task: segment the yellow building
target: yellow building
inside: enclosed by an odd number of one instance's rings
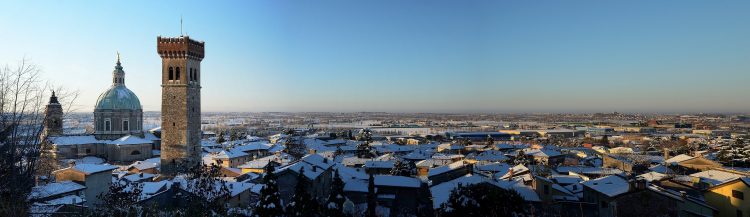
[[[715,216],[722,217],[738,217],[740,216],[745,217],[750,216],[750,178],[746,177],[742,177],[709,188],[704,194],[705,199],[707,203],[718,210],[718,214]]]

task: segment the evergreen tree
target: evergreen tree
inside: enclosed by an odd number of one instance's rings
[[[113,182],[109,187],[108,191],[97,196],[100,201],[91,213],[92,216],[137,216],[139,207],[137,204],[140,198],[142,187],[140,184],[136,183],[129,185],[118,180]]]
[[[288,154],[289,154],[297,159],[301,158],[307,154],[307,149],[302,140],[290,134],[291,135],[286,138],[286,140],[284,144],[286,148]]]
[[[344,210],[343,210],[346,199],[344,195],[344,183],[339,174],[339,170],[336,170],[332,184],[331,189],[331,193],[325,204],[324,211],[324,215],[330,217],[340,217],[344,216]]]
[[[216,143],[221,144],[225,142],[224,133],[224,131],[220,131],[216,140]]]
[[[217,165],[212,165],[208,167],[200,165],[195,165],[190,167],[187,174],[184,174],[187,180],[185,190],[190,194],[183,194],[178,200],[185,201],[187,206],[184,212],[192,216],[226,215],[226,211],[225,203],[220,198],[230,194],[230,191],[225,180],[219,178],[221,176],[221,167]]]
[[[399,176],[405,176],[409,177],[416,176],[417,172],[416,166],[412,161],[406,162],[402,160],[398,160],[395,164],[390,174],[392,175]]]
[[[607,146],[609,146],[609,140],[607,135],[604,135],[601,140],[602,141],[600,141],[602,145]]]
[[[301,167],[297,178],[297,183],[295,189],[294,195],[292,199],[287,206],[286,212],[288,217],[301,217],[314,216],[317,211],[318,204],[316,200],[312,198],[308,190],[310,183],[304,174],[304,167]]]
[[[478,216],[523,216],[525,213],[523,206],[524,200],[517,192],[496,187],[496,186],[481,184],[460,186],[452,191],[447,202],[442,204],[438,211],[439,216],[451,217]]]
[[[371,158],[375,156],[376,155],[372,153],[371,148],[369,144],[369,142],[364,142],[358,145],[357,146],[357,157],[362,158]]]
[[[514,165],[526,165],[530,163],[530,161],[525,154],[524,151],[520,150],[517,155],[517,156],[514,157],[513,162]]]
[[[265,169],[266,173],[264,175],[262,182],[264,185],[260,192],[260,199],[257,203],[255,209],[254,215],[257,217],[268,217],[283,216],[283,210],[281,204],[281,200],[277,183],[276,177],[274,173],[274,168],[272,164],[268,164]]]
[[[495,142],[494,138],[489,135],[488,136],[486,140],[487,145],[489,146],[494,145],[494,141]]]
[[[369,217],[376,217],[376,209],[377,205],[375,187],[373,174],[371,173],[369,176],[368,188],[367,199],[367,209],[366,216]]]

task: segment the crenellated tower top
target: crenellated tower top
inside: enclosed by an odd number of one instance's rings
[[[200,61],[204,58],[204,46],[205,42],[193,40],[188,36],[172,37],[165,37],[157,36],[157,51],[161,58],[166,58],[181,59],[185,58],[194,59]]]

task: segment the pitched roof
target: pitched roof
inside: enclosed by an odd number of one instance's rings
[[[107,164],[76,164],[75,166],[58,170],[54,172],[65,170],[67,169],[71,169],[87,174],[85,175],[89,175],[102,172],[109,172],[113,170],[118,168],[119,167],[113,165]]]
[[[698,173],[688,175],[692,177],[696,177],[700,178],[701,182],[704,182],[713,185],[719,185],[742,177],[744,176],[733,173],[716,170],[705,170],[707,171],[698,172]]]
[[[683,154],[681,154],[674,157],[668,159],[663,162],[668,163],[677,163],[688,160],[695,158],[691,156]]]
[[[87,135],[85,136],[67,136],[51,137],[50,140],[53,144],[60,146],[65,145],[92,144],[100,144],[109,142],[105,140],[100,140],[96,139],[93,135]]]
[[[86,187],[71,181],[65,181],[61,182],[50,183],[45,185],[33,187],[28,199],[38,199],[66,193],[85,189]]]
[[[415,188],[419,188],[421,185],[421,181],[415,178],[402,176],[382,175],[375,175],[374,178],[374,182],[376,186],[387,186],[394,187]]]
[[[619,176],[615,175],[608,176],[583,182],[582,181],[582,185],[586,186],[609,197],[614,197],[622,194],[628,192],[630,187],[628,182],[624,179]]]
[[[128,135],[109,142],[108,144],[115,145],[128,145],[145,144],[149,144],[153,143],[153,141],[131,135]]]

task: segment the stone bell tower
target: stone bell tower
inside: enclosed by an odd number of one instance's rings
[[[45,108],[44,129],[43,127],[42,137],[52,136],[56,136],[63,135],[63,110],[61,105],[58,100],[58,98],[53,91],[48,104]]]
[[[162,75],[161,140],[161,164],[162,174],[169,176],[200,163],[201,115],[200,93],[201,63],[204,56],[204,42],[194,41],[187,36],[173,37],[159,37],[157,39],[157,50],[162,60]]]

